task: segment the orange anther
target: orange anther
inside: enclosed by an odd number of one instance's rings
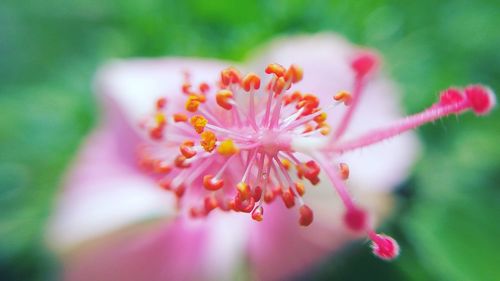
[[[164,114],[160,112],[157,112],[155,115],[155,120],[158,126],[165,126],[167,122],[167,120]]]
[[[184,141],[179,147],[179,149],[182,155],[188,159],[193,157],[198,153],[192,147],[194,146],[194,142],[192,141]]]
[[[182,113],[177,113],[173,114],[174,123],[175,122],[186,122],[188,119],[187,115]]]
[[[262,206],[258,206],[260,207],[255,208],[253,212],[252,213],[252,219],[256,220],[254,221],[259,221],[259,222],[263,220],[263,211],[264,213]]]
[[[350,105],[350,104],[352,100],[352,96],[349,92],[345,91],[340,91],[333,97],[335,101],[343,102],[346,106]]]
[[[310,124],[306,124],[304,125],[304,129],[303,133],[307,133],[313,131],[314,129],[314,127]]]
[[[295,189],[300,196],[303,196],[305,193],[305,187],[303,183],[298,181],[294,183]]]
[[[314,118],[314,121],[318,123],[319,124],[320,124],[326,121],[327,117],[327,114],[324,112],[322,112]]]
[[[203,177],[203,186],[208,190],[215,191],[223,187],[224,183],[223,179],[217,179],[212,175],[208,174]]]
[[[286,82],[287,81],[291,81],[292,83],[296,83],[303,79],[303,69],[300,67],[294,64],[292,64],[287,71],[285,75]]]
[[[282,161],[281,162],[285,169],[288,170],[289,170],[290,166],[291,166],[291,162],[288,159],[284,158],[280,160]]]
[[[236,186],[236,188],[241,195],[244,199],[250,196],[251,195],[251,191],[250,188],[247,183],[243,182],[239,182]]]
[[[229,67],[221,71],[221,83],[225,86],[227,86],[231,84],[239,84],[241,81],[241,75],[238,70],[232,67]]]
[[[340,163],[339,165],[339,169],[340,175],[343,180],[347,180],[349,177],[349,172],[350,174],[349,167],[346,163]]]
[[[204,198],[204,205],[205,213],[207,214],[213,210],[219,206],[217,205],[219,205],[217,200],[213,195],[209,195]]]
[[[194,128],[197,133],[200,134],[203,132],[205,127],[208,122],[206,118],[204,116],[200,115],[195,115],[191,117],[190,122],[191,124]]]
[[[275,95],[276,96],[282,93],[284,89],[286,90],[289,89],[290,85],[291,84],[287,83],[283,77],[279,77],[276,81],[274,85],[274,89]],[[286,87],[288,88],[285,89],[285,87]]]
[[[186,161],[187,159],[186,157],[182,155],[179,155],[175,158],[174,163],[177,168],[188,168],[192,165]]]
[[[225,89],[221,90],[216,94],[216,101],[218,105],[227,110],[233,109],[232,108],[232,104],[231,106],[230,101],[233,97],[233,93],[229,90]]]
[[[313,216],[313,211],[306,205],[302,205],[299,209],[300,216],[299,219],[299,224],[303,226],[308,226],[313,222],[314,214]]]
[[[284,203],[287,208],[292,208],[295,204],[295,196],[291,188],[286,189],[288,190],[283,191],[281,195]]]
[[[318,123],[317,129],[319,129],[321,134],[325,136],[329,134],[331,130],[331,128],[328,124],[324,123],[320,123],[319,125]]]
[[[162,98],[157,99],[156,103],[156,107],[158,110],[161,109],[165,108],[165,107],[167,103],[167,99],[164,97],[160,97]]]
[[[242,198],[241,193],[239,193],[235,196],[234,201],[234,208],[238,211],[249,213],[250,212],[254,209],[255,203],[255,202],[254,198],[250,196],[251,197],[246,198]]]
[[[198,96],[194,95],[190,95],[187,100],[185,106],[186,110],[190,112],[196,112],[200,104],[200,99]]]
[[[158,181],[158,184],[162,189],[167,190],[171,190],[171,180],[169,179],[162,179]]]
[[[191,84],[187,82],[186,82],[182,84],[182,91],[183,93],[188,95],[189,93],[190,95],[191,89]]]
[[[186,188],[185,185],[182,184],[176,188],[174,192],[175,192],[175,193],[178,198],[182,197],[185,193]]]
[[[242,82],[242,86],[244,90],[248,92],[249,91],[253,88],[253,89],[257,90],[260,88],[260,84],[261,82],[260,77],[256,74],[252,72],[250,73],[249,73],[243,78]]]
[[[213,132],[209,131],[205,131],[200,135],[201,137],[200,145],[204,148],[204,150],[208,152],[212,152],[215,148],[217,139],[215,134]]]
[[[264,202],[268,203],[268,204],[272,202],[273,200],[274,202],[275,194],[271,188],[267,188],[265,192],[264,193]]]
[[[163,137],[163,131],[164,127],[162,126],[158,126],[153,128],[149,131],[149,136],[154,140],[161,140]]]
[[[153,166],[154,172],[161,174],[168,174],[172,169],[172,168],[166,161],[162,161],[158,160],[153,162]]]
[[[252,195],[254,197],[255,201],[259,201],[261,199],[262,193],[262,188],[260,186],[256,186],[253,190]]]
[[[278,64],[274,63],[272,63],[267,66],[265,70],[265,73],[269,74],[273,74],[277,76],[277,77],[281,77],[285,75],[286,69],[282,66]]]
[[[217,149],[217,152],[224,156],[230,156],[239,152],[239,150],[237,146],[234,143],[232,139],[226,139],[220,143]]]
[[[208,83],[202,82],[201,84],[200,82],[199,88],[200,92],[204,94],[206,94],[210,89],[210,85],[209,87]]]

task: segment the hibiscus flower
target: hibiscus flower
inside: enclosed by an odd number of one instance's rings
[[[49,243],[63,257],[63,280],[231,280],[238,278],[261,280],[282,280],[302,272],[351,240],[366,236],[371,240],[374,253],[382,259],[395,259],[399,251],[397,243],[388,236],[376,233],[375,228],[392,208],[391,190],[405,179],[418,153],[418,143],[412,132],[394,136],[446,115],[461,113],[469,109],[483,115],[494,106],[494,96],[483,86],[444,90],[438,102],[424,112],[402,119],[395,85],[379,72],[379,59],[374,53],[354,46],[336,35],[322,34],[276,40],[256,53],[243,65],[225,61],[178,58],[122,60],[106,65],[96,76],[96,94],[102,105],[102,117],[99,125],[84,143],[65,182],[59,205],[50,225]]]

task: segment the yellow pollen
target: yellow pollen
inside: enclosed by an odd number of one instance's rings
[[[186,110],[190,112],[196,112],[200,104],[200,100],[198,96],[194,95],[190,95],[187,100],[185,106]]]
[[[237,146],[234,143],[232,139],[226,139],[220,143],[217,149],[217,152],[224,156],[230,156],[239,152],[239,150]]]
[[[205,131],[200,135],[201,137],[200,145],[204,148],[204,150],[208,152],[212,152],[214,149],[215,148],[217,139],[215,134],[213,132],[209,131]]]
[[[285,75],[286,69],[282,66],[280,64],[272,63],[273,64],[269,64],[265,70],[266,73],[269,74],[275,74],[277,77],[281,77]]]
[[[324,123],[322,123],[317,126],[317,129],[320,129],[320,133],[325,136],[329,134],[331,130],[331,128],[328,124]]]
[[[206,118],[205,118],[201,115],[196,115],[192,117],[191,116],[190,122],[191,124],[194,128],[197,133],[200,134],[203,132],[205,127],[207,123],[208,122]]]
[[[296,83],[302,80],[303,76],[303,69],[300,67],[296,65],[292,64],[287,71],[285,75],[285,79],[294,83]]]
[[[314,121],[318,123],[319,124],[323,123],[327,118],[327,114],[325,112],[321,112],[319,115],[314,118]]]
[[[155,119],[158,125],[165,125],[166,123],[166,118],[164,114],[160,112],[157,112],[155,116]]]
[[[290,161],[287,159],[283,158],[281,161],[281,162],[286,170],[290,170],[289,169],[291,165]]]

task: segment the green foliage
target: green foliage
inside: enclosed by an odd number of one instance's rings
[[[110,58],[121,57],[196,56],[243,60],[247,52],[274,36],[306,32],[333,31],[340,33],[357,43],[378,49],[385,58],[385,66],[404,91],[403,99],[409,113],[417,111],[435,100],[437,91],[451,84],[460,85],[476,82],[488,84],[499,92],[500,86],[500,37],[497,30],[500,25],[498,1],[396,1],[326,1],[320,0],[300,1],[234,1],[212,0],[167,1],[151,0],[136,1],[50,0],[7,0],[0,3],[0,175],[0,202],[2,209],[0,216],[0,274],[3,280],[38,280],[51,279],[49,273],[53,266],[43,245],[43,226],[52,206],[61,176],[77,149],[79,143],[95,122],[95,105],[91,94],[90,83],[97,68]],[[484,119],[476,119],[470,115],[461,117],[458,122],[452,117],[420,130],[425,148],[425,153],[412,180],[404,189],[406,206],[395,218],[392,227],[399,230],[403,251],[400,261],[388,265],[372,259],[362,250],[336,258],[313,274],[315,279],[358,280],[362,278],[389,280],[499,280],[500,273],[496,265],[495,238],[500,237],[498,222],[500,157],[498,145],[500,114],[496,112]]]

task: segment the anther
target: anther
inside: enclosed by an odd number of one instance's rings
[[[153,166],[154,172],[158,173],[159,174],[168,174],[172,169],[172,167],[165,161],[158,160],[153,162]]]
[[[256,208],[255,208],[252,213],[252,219],[256,220],[254,221],[259,221],[259,222],[263,220],[263,212],[264,214],[263,208],[264,207],[260,206]]]
[[[297,190],[298,195],[302,197],[305,193],[305,187],[303,183],[298,181],[296,181],[295,183],[294,181],[294,185],[296,192]]]
[[[191,117],[190,122],[193,127],[194,127],[195,131],[199,134],[203,133],[205,127],[208,122],[206,118],[204,116],[200,115],[195,115]]]
[[[215,191],[223,187],[224,183],[223,179],[217,179],[213,177],[215,176],[208,174],[210,175],[205,175],[203,178],[203,186],[208,190]]]
[[[335,101],[342,102],[345,104],[343,105],[349,106],[352,100],[352,96],[349,92],[345,91],[340,91],[333,97]]]
[[[251,196],[250,196],[247,198],[243,198],[241,194],[242,193],[237,193],[237,194],[234,199],[234,204],[235,209],[239,211],[248,213],[252,211],[254,209],[255,203],[255,199]]]
[[[187,115],[182,113],[175,113],[174,115],[173,113],[173,118],[174,122],[178,123],[179,122],[186,122],[188,119]]]
[[[164,109],[167,103],[167,99],[164,97],[162,97],[158,99],[157,98],[156,105],[157,110]]]
[[[247,183],[243,182],[241,182],[236,185],[236,189],[238,190],[239,194],[241,194],[242,198],[246,198],[250,197],[251,193],[251,191]]]
[[[347,180],[349,177],[350,169],[349,171],[349,166],[345,163],[340,163],[339,166],[339,173],[342,180]]]
[[[237,146],[234,143],[232,139],[227,139],[223,141],[218,145],[217,150],[218,153],[224,156],[230,156],[235,154],[239,152],[239,150]]]
[[[208,152],[212,152],[215,148],[217,139],[215,134],[213,132],[209,131],[205,131],[200,135],[201,139],[200,143],[204,150]]]
[[[196,150],[193,149],[194,143],[193,141],[184,141],[179,147],[179,149],[182,155],[188,159],[189,159],[193,157],[197,154]]]
[[[216,198],[212,195],[209,195],[204,198],[204,205],[205,213],[207,214],[209,213],[213,210],[218,207],[218,202]]]
[[[241,81],[241,75],[239,72],[239,71],[232,67],[228,67],[230,68],[227,68],[221,72],[221,83],[225,86],[227,86],[231,84],[239,84]]]
[[[260,88],[260,84],[261,82],[260,78],[257,74],[250,72],[252,73],[248,73],[243,79],[242,82],[242,86],[244,90],[248,92],[252,89],[257,90]]]
[[[291,207],[295,206],[295,194],[294,194],[292,189],[290,188],[287,189],[283,191],[282,192],[281,196],[284,203],[287,208],[293,208]]]
[[[277,76],[277,77],[281,77],[285,75],[286,69],[282,66],[280,64],[272,63],[267,66],[265,70],[265,73],[269,74],[273,74]]]
[[[216,101],[218,105],[227,110],[233,109],[232,108],[232,104],[231,106],[230,99],[231,101],[233,97],[233,93],[229,90],[225,89],[221,90],[216,94]]]
[[[190,95],[187,100],[185,106],[186,110],[190,112],[195,112],[197,111],[200,104],[200,100],[198,96],[192,95]]]
[[[299,208],[299,212],[300,216],[299,219],[299,224],[303,226],[309,226],[313,221],[314,217],[313,212],[311,209],[311,208],[304,204]]]
[[[285,76],[285,80],[287,81],[291,81],[292,83],[296,83],[302,80],[303,76],[303,69],[300,67],[294,64],[292,64],[288,69],[286,72]]]
[[[204,83],[200,83],[199,88],[200,92],[204,94],[205,94],[210,90],[210,86],[207,83],[203,82]]]
[[[179,155],[175,158],[174,163],[177,168],[183,169],[191,167],[191,164],[186,161],[187,159],[186,157],[182,155]]]

